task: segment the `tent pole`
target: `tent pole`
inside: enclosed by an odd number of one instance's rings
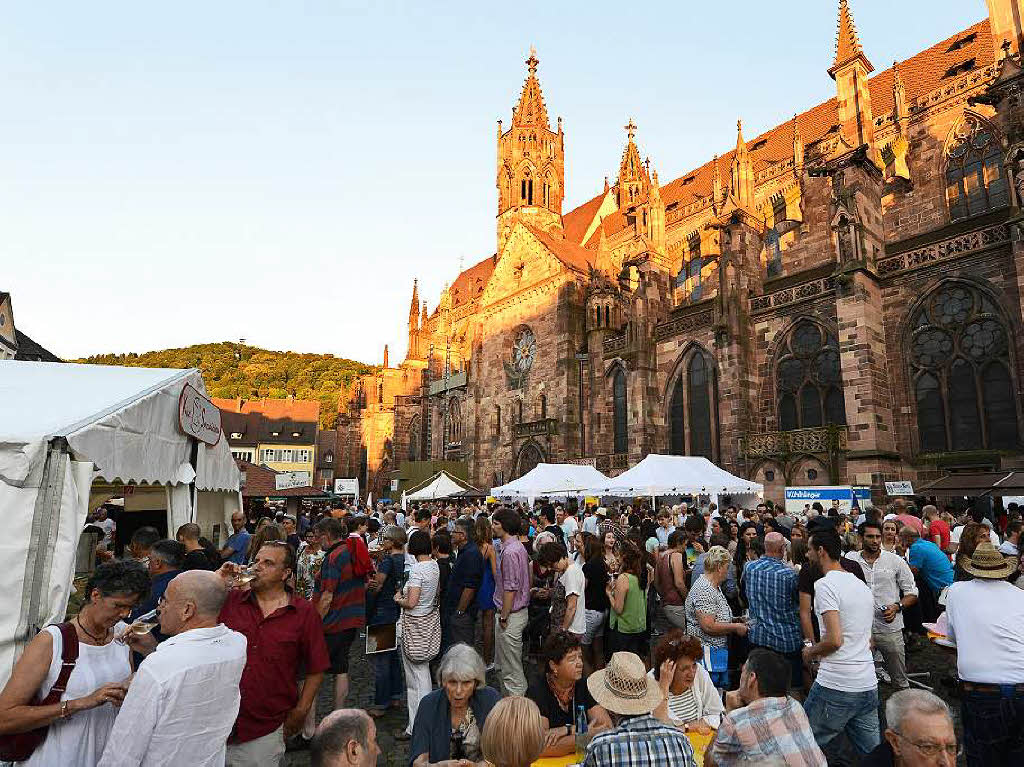
[[[189,521],[194,523],[198,514],[196,508],[197,502],[198,455],[199,447],[199,440],[195,437],[190,437],[190,464],[193,470],[195,476],[190,484],[189,492],[190,504]]]

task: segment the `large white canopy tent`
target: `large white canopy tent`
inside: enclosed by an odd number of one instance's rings
[[[590,488],[610,482],[609,478],[590,465],[540,463],[525,475],[504,485],[492,488],[490,494],[496,498],[526,500],[531,504],[535,498],[544,496],[551,497],[563,497],[583,495],[589,492]]]
[[[442,470],[418,485],[403,493],[402,499],[403,509],[408,502],[413,502],[464,497],[465,491],[477,489]]]
[[[6,529],[0,540],[0,685],[4,685],[22,648],[42,626],[63,619],[73,580],[77,545],[87,512],[117,492],[115,488],[131,485],[141,496],[159,492],[170,533],[187,521],[227,524],[233,511],[240,508],[239,473],[223,436],[213,447],[198,442],[194,469],[191,461],[195,440],[179,429],[179,400],[186,384],[206,395],[200,371],[9,361],[0,361],[0,510]],[[197,500],[193,509],[192,482]]]
[[[763,485],[733,475],[703,457],[650,454],[629,470],[600,484],[592,485],[588,488],[588,493],[594,495],[627,496],[652,496],[694,494],[751,494],[763,492]]]

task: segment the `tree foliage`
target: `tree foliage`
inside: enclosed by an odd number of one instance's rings
[[[227,342],[194,345],[184,348],[124,354],[101,354],[74,361],[81,363],[159,368],[198,368],[202,373],[210,397],[254,399],[258,397],[277,398],[318,399],[321,404],[321,428],[335,427],[340,399],[356,377],[374,372],[374,366],[330,355],[305,354],[288,351],[273,351]]]

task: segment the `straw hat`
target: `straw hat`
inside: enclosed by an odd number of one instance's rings
[[[664,696],[656,680],[648,676],[642,660],[635,653],[619,651],[613,654],[607,668],[595,672],[588,677],[587,686],[595,701],[606,709],[622,715],[637,715],[650,713],[664,700]]]
[[[1012,559],[1007,558],[990,543],[986,541],[978,544],[968,563],[963,565],[964,570],[977,578],[992,579],[1005,579],[1017,569],[1017,563]]]

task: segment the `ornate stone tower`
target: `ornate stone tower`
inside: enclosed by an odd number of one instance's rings
[[[564,184],[564,136],[559,117],[556,132],[552,132],[536,72],[538,63],[535,51],[532,47],[527,61],[528,73],[518,104],[513,110],[512,126],[503,133],[502,122],[498,122],[497,157],[498,218],[497,227],[499,254],[504,245],[514,220],[519,219],[545,230],[560,229]]]
[[[408,326],[409,339],[408,344],[407,358],[412,359],[419,359],[421,355],[419,340],[420,322],[420,311],[417,280],[414,279],[413,289],[410,308]]]
[[[619,208],[634,206],[645,200],[650,184],[650,179],[646,165],[641,161],[635,141],[637,127],[631,118],[624,128],[627,133],[627,144],[624,150],[620,165],[618,178],[616,183],[617,203]]]
[[[869,155],[874,156],[874,128],[868,84],[868,76],[874,68],[864,53],[846,0],[840,0],[839,7],[836,53],[833,65],[828,71],[837,84],[838,109],[842,136],[849,147],[854,148],[867,144],[869,148]]]

